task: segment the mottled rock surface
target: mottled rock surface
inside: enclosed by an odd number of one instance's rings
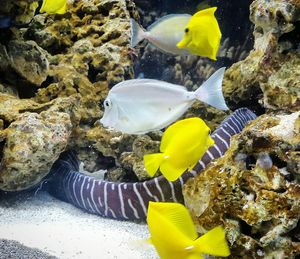
[[[30,41],[12,40],[7,43],[8,46],[0,45],[0,58],[1,56],[0,70],[4,72],[4,76],[3,77],[13,85],[23,89],[19,89],[23,93],[27,91],[25,84],[40,86],[46,79],[48,75],[49,63],[47,57],[47,52],[37,45],[34,41]]]
[[[289,115],[281,115],[275,116],[263,115],[254,121],[240,134],[232,138],[231,146],[223,158],[218,159],[196,178],[188,181],[183,190],[185,202],[191,213],[198,231],[202,233],[220,224],[225,226],[232,253],[231,258],[241,257],[246,258],[279,258],[293,258],[300,253],[299,225],[300,213],[300,186],[299,182],[300,164],[299,154],[300,146],[300,137],[299,124],[300,112]],[[257,161],[262,153],[269,155],[272,160],[271,167],[261,167],[263,161]]]
[[[1,153],[2,153],[0,167],[0,189],[7,191],[14,191],[26,189],[37,184],[48,174],[49,170],[62,151],[67,147],[68,141],[72,131],[72,123],[76,124],[75,116],[71,117],[76,102],[76,98],[64,99],[57,99],[53,102],[46,105],[42,105],[29,101],[26,103],[18,99],[10,97],[6,95],[0,95],[1,102],[0,111],[0,115],[3,119],[3,125],[10,125],[7,127],[0,129]]]
[[[226,99],[230,101],[231,105],[237,105],[249,104],[259,99],[261,105],[268,110],[277,111],[283,110],[292,112],[300,109],[300,89],[299,68],[300,60],[298,44],[298,38],[300,27],[299,23],[300,17],[300,2],[295,0],[289,0],[285,1],[279,0],[274,1],[254,0],[250,7],[250,19],[255,24],[254,35],[255,39],[254,48],[246,59],[235,64],[225,73],[224,88]]]
[[[108,133],[103,148],[101,139],[87,138],[100,128],[100,134],[106,131],[97,122],[102,116],[102,103],[110,88],[118,82],[133,77],[132,51],[129,47],[130,33],[129,16],[139,19],[133,2],[116,0],[94,1],[74,1],[69,2],[66,15],[33,14],[37,7],[34,1],[10,1],[6,0],[2,3],[1,14],[9,17],[22,28],[0,29],[0,119],[0,136],[1,182],[0,189],[13,191],[28,188],[42,179],[48,172],[52,164],[66,147],[76,149],[90,171],[110,167],[114,170],[120,165],[118,160],[123,152],[132,151],[133,138],[121,137],[119,141],[110,140],[113,135],[121,135],[117,132]],[[115,145],[120,145],[120,151],[114,149]],[[91,161],[92,156],[97,161]]]

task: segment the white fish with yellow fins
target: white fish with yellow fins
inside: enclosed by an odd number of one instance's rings
[[[67,0],[43,0],[43,3],[40,10],[41,13],[45,12],[49,14],[65,14],[67,10]]]
[[[186,55],[191,54],[209,58],[216,61],[216,56],[220,45],[221,33],[217,20],[214,14],[217,8],[216,7],[212,7],[197,12],[192,16],[188,14],[175,14],[167,15],[159,19],[147,28],[145,32],[138,23],[131,18],[131,47],[135,47],[142,40],[147,39],[152,45],[165,52],[177,55]]]
[[[216,256],[226,257],[230,255],[230,250],[227,243],[224,230],[222,226],[218,226],[199,237],[196,231],[191,217],[187,209],[181,204],[177,203],[155,202],[150,202],[148,208],[147,220],[149,231],[151,236],[149,242],[154,245],[155,248],[161,259],[202,259],[204,254]]]
[[[222,91],[222,84],[225,68],[220,68],[194,92],[188,91],[185,87],[153,79],[134,79],[121,82],[114,86],[109,92],[107,97],[104,102],[104,114],[100,121],[104,126],[114,128],[115,130],[130,134],[143,134],[152,131],[159,130],[167,126],[181,117],[188,108],[197,100],[201,101],[218,109],[225,110],[229,110],[225,102]]]
[[[164,52],[165,52],[177,55],[187,55],[188,51],[184,49],[180,49],[175,45],[184,37],[184,30],[188,23],[192,15],[186,14],[172,14],[170,15],[166,15],[159,19],[147,28],[147,31],[144,31],[137,22],[132,19],[130,20],[131,24],[131,47],[134,47],[142,40],[146,39],[153,45]]]
[[[217,8],[212,6],[211,8],[205,9],[195,13],[189,21],[184,31],[185,31],[183,38],[176,46],[180,49],[187,49],[190,53],[201,56],[216,60],[216,56],[219,49],[221,37],[221,32],[217,21],[214,14]]]
[[[144,163],[146,171],[152,178],[159,168],[161,172],[168,181],[176,181],[187,169],[191,170],[207,150],[210,146],[214,145],[214,141],[210,136],[210,129],[203,120],[197,117],[180,120],[168,127],[164,133],[161,141],[160,150],[161,153],[149,154],[144,155]]]

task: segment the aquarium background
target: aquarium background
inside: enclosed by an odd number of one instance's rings
[[[218,68],[225,66],[226,70],[223,82],[223,92],[230,111],[221,111],[196,101],[182,118],[197,116],[203,119],[213,131],[235,110],[246,107],[255,112],[259,117],[247,125],[240,133],[233,137],[225,155],[213,162],[195,178],[191,178],[183,187],[184,202],[191,214],[198,233],[203,234],[217,225],[223,225],[231,251],[231,258],[297,258],[299,254],[299,229],[300,207],[299,203],[300,141],[300,83],[299,34],[300,4],[293,0],[266,1],[262,0],[247,1],[227,0],[206,2],[210,5],[218,7],[216,14],[222,33],[221,45],[217,61],[195,56],[175,56],[161,52],[145,41],[133,49],[129,46],[131,36],[129,19],[133,18],[145,28],[164,15],[175,13],[195,13],[201,2],[197,1],[82,0],[69,1],[66,13],[61,15],[40,13],[35,1],[31,0],[8,1],[2,0],[0,14],[0,213],[0,238],[12,240],[21,221],[27,226],[48,223],[46,204],[60,211],[63,223],[69,217],[81,223],[88,220],[89,229],[99,222],[99,235],[105,234],[113,248],[105,251],[107,258],[125,258],[128,248],[128,258],[141,257],[139,248],[130,248],[124,240],[118,240],[118,245],[113,243],[114,236],[129,233],[130,241],[135,236],[146,238],[148,234],[146,223],[121,223],[83,212],[62,196],[66,189],[62,174],[53,173],[53,165],[71,151],[76,153],[83,165],[81,169],[88,175],[103,177],[105,182],[122,183],[132,186],[136,183],[152,180],[144,170],[143,155],[158,152],[163,130],[136,136],[106,129],[99,121],[103,114],[103,103],[110,89],[119,82],[135,78],[151,78],[185,86],[189,91],[194,91]],[[157,258],[155,251],[142,250],[143,258]],[[10,245],[4,239],[0,245],[0,256]],[[56,252],[42,247],[43,251],[57,256]],[[118,246],[125,250],[114,257],[114,248],[119,253]],[[57,224],[56,218],[51,218],[49,223]],[[59,254],[59,258],[69,258],[67,254]],[[61,231],[67,231],[61,223]],[[41,219],[39,210],[44,211]],[[34,242],[27,246],[36,247]]]

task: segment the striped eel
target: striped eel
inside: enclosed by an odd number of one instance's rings
[[[49,193],[62,200],[70,203],[87,212],[110,218],[121,220],[145,220],[149,201],[154,201],[177,202],[183,203],[182,186],[190,177],[194,177],[204,169],[211,160],[221,157],[225,153],[230,144],[230,137],[242,131],[247,122],[254,119],[256,116],[253,112],[246,108],[240,108],[224,120],[211,136],[215,142],[214,147],[212,145],[193,169],[184,173],[177,181],[171,182],[167,181],[163,176],[159,176],[147,181],[141,182],[118,183],[97,179],[79,172],[79,162],[74,152],[70,151],[66,152],[56,161],[51,170],[51,174],[54,174],[49,184]]]

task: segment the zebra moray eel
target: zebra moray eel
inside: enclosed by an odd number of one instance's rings
[[[211,136],[215,142],[214,146],[211,146],[194,168],[186,172],[175,182],[169,182],[162,176],[156,177],[150,180],[142,182],[126,183],[122,183],[110,182],[92,177],[79,172],[79,162],[74,152],[67,152],[56,161],[51,170],[51,174],[55,174],[51,178],[49,191],[52,195],[88,212],[102,216],[122,220],[145,220],[149,201],[154,201],[177,202],[183,203],[182,186],[189,178],[195,176],[204,169],[211,160],[221,157],[229,147],[230,143],[230,137],[242,131],[246,123],[255,118],[256,116],[253,112],[246,108],[240,108],[224,120]]]

